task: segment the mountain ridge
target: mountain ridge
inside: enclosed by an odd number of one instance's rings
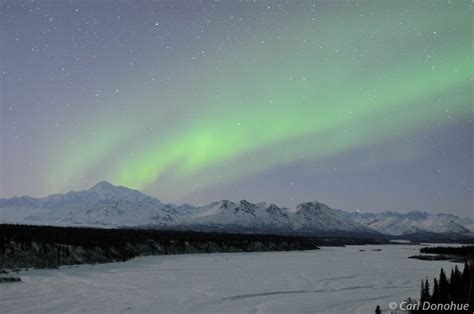
[[[200,230],[234,231],[268,233],[323,234],[356,234],[400,236],[423,232],[470,235],[474,233],[474,221],[469,218],[463,218],[450,214],[439,213],[435,214],[419,211],[412,211],[405,213],[390,211],[378,213],[367,213],[351,212],[332,208],[319,201],[304,202],[297,205],[295,209],[291,209],[264,202],[252,203],[244,199],[237,202],[226,200],[216,201],[203,206],[164,204],[159,200],[143,193],[123,186],[116,186],[106,181],[102,181],[87,190],[69,192],[62,194],[54,194],[41,198],[23,196],[0,200],[0,223],[27,223],[34,224],[98,226],[111,228],[152,226],[158,228]]]

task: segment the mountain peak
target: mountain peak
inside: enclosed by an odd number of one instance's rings
[[[140,200],[141,201],[148,200],[158,201],[158,200],[146,195],[139,191],[135,190],[122,186],[116,186],[106,181],[101,181],[87,191],[95,193],[99,195],[103,198],[121,200],[136,201]]]
[[[107,181],[102,181],[96,184],[88,190],[94,191],[98,191],[111,190],[118,187],[114,185]]]
[[[316,201],[308,201],[310,202],[305,202],[298,205],[297,206],[297,211],[306,210],[314,211],[318,211],[324,209],[331,209],[326,204]]]
[[[251,203],[244,199],[240,201],[239,204],[245,207],[255,207],[255,204]]]
[[[226,209],[231,207],[235,204],[231,201],[227,200],[222,200],[215,203],[215,204],[221,208]]]
[[[236,213],[240,211],[255,216],[255,213],[256,205],[245,200],[241,200],[239,203],[238,207],[234,209],[234,213]]]
[[[145,195],[139,191],[134,190],[124,186],[118,186],[114,185],[107,181],[101,181],[88,190],[99,194],[111,196],[122,196],[127,195],[136,194]]]

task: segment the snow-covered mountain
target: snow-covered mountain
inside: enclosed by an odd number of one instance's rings
[[[344,230],[342,231],[353,233],[374,233],[374,230],[357,221],[352,220],[348,213],[337,209],[333,209],[322,203],[318,202],[307,202],[298,205],[295,213],[298,229],[302,231],[316,229],[326,232],[334,232]]]
[[[442,213],[432,214],[426,212],[414,211],[403,213],[389,211],[378,213],[352,213],[353,220],[363,224],[382,233],[389,235],[404,235],[413,234],[419,232],[442,233],[457,233],[466,234],[474,232],[474,221],[469,218],[461,218],[455,215]]]
[[[7,199],[0,199],[0,222],[65,225],[118,226],[135,226],[148,224],[165,225],[175,224],[176,209],[171,206],[162,204],[159,200],[132,189],[113,185],[105,181],[97,184],[88,190],[51,195],[44,198],[34,198],[26,196]]]
[[[322,203],[310,202],[301,204],[294,210],[279,207],[275,204],[263,203],[254,204],[244,200],[236,203],[226,200],[218,201],[202,207],[197,207],[187,204],[179,205],[163,204],[159,200],[137,191],[122,187],[115,186],[107,182],[100,182],[89,190],[53,195],[44,198],[18,197],[0,200],[0,222],[7,223],[19,223],[65,225],[82,225],[107,227],[146,226],[161,227],[183,229],[253,232],[318,234],[327,233],[378,233],[358,222],[352,221],[349,214],[339,210],[332,209]]]
[[[227,200],[223,200],[195,209],[194,214],[188,215],[184,217],[182,224],[193,228],[202,229],[232,230],[243,231],[273,232],[307,234],[320,234],[353,233],[374,234],[378,233],[373,230],[360,223],[351,220],[349,215],[343,211],[329,208],[327,205],[317,202],[310,202],[299,204],[295,210],[291,210],[287,208],[281,208],[274,204],[264,203],[251,203],[245,200],[236,203]]]
[[[419,232],[469,234],[474,230],[474,220],[467,218],[461,218],[448,214],[432,214],[420,212],[399,213],[395,212],[373,213],[351,213],[337,209],[333,209],[320,202],[308,202],[300,204],[294,209],[283,208],[271,203],[252,203],[245,200],[238,202],[223,200],[199,207],[187,204],[180,205],[164,204],[157,199],[126,187],[116,186],[104,181],[87,190],[53,195],[43,198],[34,198],[26,196],[0,200],[0,223],[14,223],[60,225],[75,225],[109,227],[147,227],[238,232],[287,233],[298,234],[314,234],[405,235]]]
[[[196,208],[193,214],[184,217],[182,224],[201,228],[227,229],[226,228],[246,230],[292,230],[293,226],[292,222],[286,209],[282,209],[273,204],[262,203],[254,204],[244,200],[236,203],[226,200],[222,200],[202,207]]]

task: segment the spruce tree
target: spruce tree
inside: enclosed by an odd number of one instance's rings
[[[425,301],[429,301],[430,299],[430,287],[429,283],[428,278],[426,278],[425,283],[425,290],[424,292],[426,299]]]
[[[461,274],[458,269],[457,264],[453,270],[452,268],[451,275],[449,282],[449,296],[450,300],[452,300],[457,303],[460,301],[460,295],[462,292]]]
[[[461,296],[462,297],[461,301],[464,302],[468,302],[469,300],[469,292],[470,282],[470,269],[469,265],[466,260],[465,264],[461,279],[462,284],[461,285],[463,288],[463,292]]]
[[[430,300],[430,296],[428,279],[426,279],[426,281],[421,280],[421,287],[420,302],[424,303],[422,302],[428,301]]]
[[[381,310],[380,306],[378,304],[375,310],[375,314],[381,314],[382,313]]]
[[[439,303],[439,289],[438,282],[436,278],[434,278],[433,288],[433,292],[431,298],[431,303]]]
[[[439,301],[442,303],[447,303],[447,302],[449,298],[449,283],[446,276],[444,271],[442,267],[441,269],[439,279]]]
[[[465,288],[467,291],[467,301],[469,304],[469,309],[471,312],[472,313],[474,309],[474,277],[472,268],[472,264],[468,267],[467,274],[467,284],[465,287]]]

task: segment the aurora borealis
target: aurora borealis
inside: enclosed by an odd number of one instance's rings
[[[155,2],[151,1],[103,2],[3,1],[0,8],[2,55],[0,197],[25,194],[42,195],[89,187],[102,180],[138,189],[167,202],[188,202],[198,204],[225,198],[273,202],[288,206],[314,198],[346,209],[386,210],[407,209],[440,210],[466,213],[472,206],[472,107],[472,14],[470,1],[458,1],[264,2]]]

